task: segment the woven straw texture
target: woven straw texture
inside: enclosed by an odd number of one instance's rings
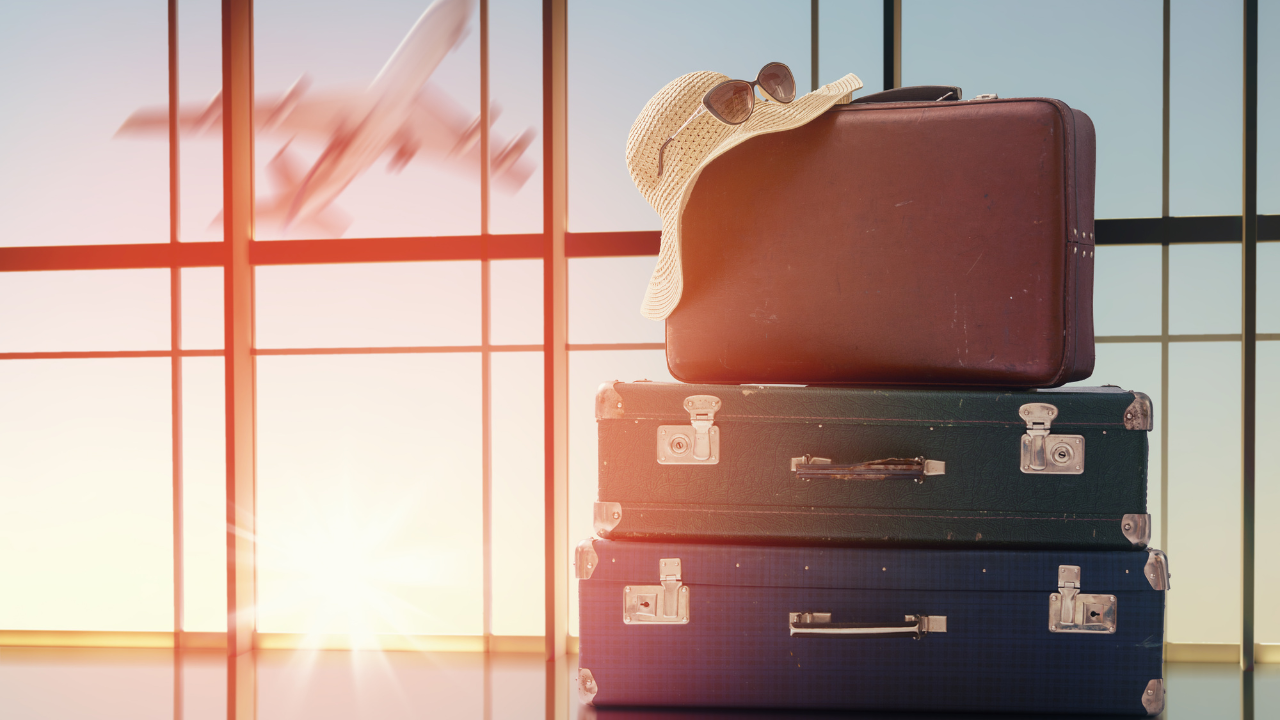
[[[757,135],[788,130],[801,126],[837,104],[849,102],[852,93],[864,85],[853,73],[787,104],[757,100],[754,112],[746,122],[737,126],[727,126],[706,112],[684,129],[666,149],[664,173],[660,178],[657,173],[659,148],[698,108],[705,93],[715,85],[730,79],[720,73],[701,71],[680,76],[660,90],[645,106],[630,130],[626,151],[626,160],[631,177],[644,198],[662,217],[662,237],[657,265],[649,283],[641,309],[642,315],[655,320],[665,319],[676,308],[682,293],[682,275],[680,255],[680,225],[681,215],[701,171],[718,156]]]

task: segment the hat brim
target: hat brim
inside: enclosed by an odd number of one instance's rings
[[[721,155],[756,136],[789,130],[802,126],[838,104],[849,102],[854,92],[864,85],[856,75],[850,74],[788,103],[758,102],[750,118],[739,126],[723,125],[706,114],[693,123],[668,147],[661,179],[656,176],[656,153],[652,143],[665,141],[673,130],[664,135],[661,126],[682,123],[697,106],[689,107],[689,97],[695,95],[700,103],[702,93],[725,77],[716,73],[693,73],[674,81],[650,101],[633,128],[628,144],[628,164],[638,188],[662,218],[662,233],[658,260],[641,305],[641,314],[650,319],[662,320],[669,316],[679,303],[683,288],[681,257],[681,221],[683,210],[703,169]],[[662,112],[669,119],[688,111],[682,118],[661,123],[645,122],[646,133],[636,133],[648,112]],[[649,107],[682,81],[676,98],[661,110]]]

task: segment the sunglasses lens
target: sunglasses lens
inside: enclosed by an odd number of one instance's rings
[[[736,125],[745,122],[751,115],[754,105],[754,95],[751,84],[743,81],[730,81],[719,85],[707,94],[704,101],[708,109],[712,111],[721,121],[731,125]]]
[[[786,65],[779,63],[771,63],[763,68],[758,77],[758,81],[762,89],[771,97],[778,102],[787,103],[792,102],[795,98],[795,80],[790,70]]]

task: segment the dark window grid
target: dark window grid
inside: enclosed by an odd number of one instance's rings
[[[179,161],[176,124],[177,90],[176,0],[168,0],[170,138],[170,244],[0,248],[0,272],[142,268],[171,269],[171,348],[167,351],[136,351],[0,353],[0,359],[151,357],[173,358],[175,631],[181,631],[182,592],[181,561],[181,357],[223,356],[222,350],[181,350],[180,268],[226,266],[226,252],[221,243],[180,243],[178,235],[178,177]],[[488,167],[482,163],[482,234],[474,236],[279,241],[251,243],[251,265],[474,260],[482,262],[482,344],[478,346],[258,349],[255,355],[284,355],[460,352],[481,352],[485,368],[491,352],[542,350],[542,345],[489,345],[488,338],[490,299],[488,268],[489,259],[544,258],[542,235],[488,235]],[[1169,1],[1164,2],[1164,77],[1162,202],[1166,215],[1160,218],[1102,219],[1095,222],[1099,245],[1158,244],[1163,246],[1162,335],[1098,336],[1098,343],[1160,343],[1163,350],[1161,376],[1165,408],[1162,412],[1162,452],[1167,452],[1167,404],[1168,344],[1178,342],[1246,342],[1244,334],[1173,335],[1168,333],[1168,246],[1176,243],[1241,242],[1243,216],[1168,217]],[[656,231],[566,233],[566,257],[656,256],[659,235]],[[481,70],[482,116],[488,112],[488,31],[487,2],[481,2]],[[488,561],[489,376],[484,373],[482,393],[484,397],[486,566]],[[663,343],[568,344],[568,351],[664,349]],[[1280,240],[1280,215],[1257,215],[1255,240]],[[886,0],[885,38],[896,38],[901,29],[897,2]],[[896,77],[901,63],[897,42],[886,43],[886,78]],[[1167,514],[1167,462],[1163,462],[1162,493],[1162,517]],[[489,570],[485,570],[485,630],[489,634]],[[481,118],[482,158],[488,145],[488,126]],[[1256,341],[1280,341],[1279,333],[1256,334]],[[1253,23],[1256,39],[1256,7],[1246,14],[1246,24]],[[1256,101],[1256,55],[1250,76]],[[1251,148],[1255,155],[1244,160],[1256,167],[1256,139]],[[1167,544],[1167,524],[1162,522],[1162,542]],[[816,22],[812,42],[817,46]]]

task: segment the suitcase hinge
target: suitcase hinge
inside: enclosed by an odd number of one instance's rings
[[[1084,438],[1080,435],[1051,434],[1050,430],[1052,422],[1058,413],[1056,406],[1046,403],[1029,403],[1021,406],[1020,413],[1028,428],[1022,438],[1020,464],[1022,472],[1028,474],[1082,474],[1084,465]]]
[[[624,587],[624,624],[687,624],[689,620],[689,587],[681,583],[681,561],[678,557],[659,560],[660,585],[631,585]]]
[[[1058,573],[1059,593],[1050,595],[1049,612],[1049,630],[1053,633],[1114,633],[1116,629],[1116,599],[1115,595],[1081,594],[1081,566],[1060,565]]]
[[[708,395],[695,395],[685,399],[684,406],[690,415],[690,426],[663,425],[658,427],[657,444],[657,459],[660,464],[717,464],[719,455],[719,428],[714,426],[715,413],[721,408],[720,398]]]

